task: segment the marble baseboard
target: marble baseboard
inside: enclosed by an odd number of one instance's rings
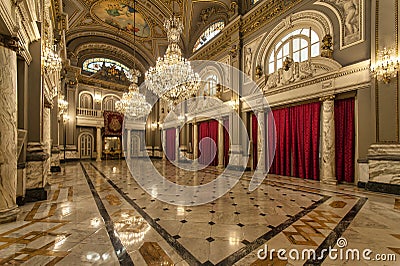
[[[367,182],[360,181],[357,183],[357,187],[360,188],[361,188],[365,189],[366,187]]]
[[[74,159],[80,159],[79,153],[76,151],[72,151],[66,150],[65,156],[67,160]],[[60,156],[60,160],[64,160],[64,151],[61,151]]]
[[[369,181],[369,168],[368,161],[364,162],[358,161],[358,175],[359,179],[358,180],[365,183]]]
[[[47,191],[44,189],[46,188],[38,188],[34,189],[30,189],[26,190],[26,193],[23,202],[25,203],[29,202],[33,202],[47,200]]]
[[[386,160],[369,160],[369,165],[368,163],[369,171],[369,181],[376,182],[378,182],[390,184],[396,184],[400,185],[400,161]]]
[[[369,181],[369,182],[365,184],[365,189],[376,192],[388,193],[391,194],[400,195],[400,185],[396,184],[390,184],[377,182],[373,182]]]
[[[369,182],[372,182],[388,184],[400,185],[400,144],[372,144],[368,151]]]
[[[61,168],[58,164],[57,166],[51,166],[50,170],[52,173],[57,172],[61,172]]]

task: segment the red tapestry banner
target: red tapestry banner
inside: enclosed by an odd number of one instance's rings
[[[104,114],[104,118],[105,136],[121,136],[122,134],[122,129],[124,117],[121,113],[109,111],[104,111],[103,116]]]

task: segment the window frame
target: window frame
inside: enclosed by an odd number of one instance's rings
[[[271,74],[282,68],[284,60],[288,56],[292,58],[296,62],[303,62],[320,55],[320,49],[321,37],[316,30],[311,27],[305,28],[307,27],[299,27],[293,28],[289,31],[286,31],[280,34],[269,50],[266,65],[267,70],[266,71],[267,74]],[[299,47],[294,51],[294,40],[296,40],[299,39]],[[306,59],[302,59],[302,51],[307,49],[307,54]],[[319,48],[316,56],[312,49],[314,46]],[[283,49],[288,43],[288,53],[285,53]],[[307,42],[306,46],[302,47],[302,40],[308,41]],[[293,55],[298,52],[298,59]],[[312,43],[314,37],[318,38]],[[308,35],[301,32],[307,31]]]
[[[224,20],[220,19],[212,23],[201,33],[199,37],[196,41],[193,47],[192,53],[193,51],[193,53],[199,50],[203,47],[213,39],[217,36],[218,36],[220,32],[224,29],[226,25]],[[217,28],[213,29],[213,32],[208,32],[212,27],[216,27]],[[205,38],[206,38],[202,44],[201,41],[204,36]],[[216,25],[218,24],[222,26],[220,26]],[[206,36],[204,35],[208,34],[208,36]]]
[[[129,68],[125,65],[115,60],[107,58],[101,57],[93,57],[95,58],[90,58],[85,60],[82,64],[82,70],[87,71],[85,72],[95,73],[100,69],[103,64],[104,64],[109,67],[114,66],[115,66],[115,68],[119,70],[123,70],[125,73],[129,73]],[[99,63],[100,67],[99,69],[89,68],[90,63],[91,64],[96,64],[94,63]]]

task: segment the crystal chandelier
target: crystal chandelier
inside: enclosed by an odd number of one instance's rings
[[[378,54],[378,60],[373,67],[372,65],[371,67],[371,71],[374,76],[378,81],[382,81],[386,84],[390,83],[390,79],[395,77],[397,76],[397,72],[399,68],[399,60],[400,59],[396,58],[396,53],[394,49],[390,49],[384,48],[383,51],[379,51]]]
[[[164,26],[167,31],[169,45],[163,58],[158,58],[155,67],[150,67],[146,74],[146,84],[147,88],[159,97],[170,103],[170,105],[175,104],[190,97],[195,95],[200,86],[200,80],[199,76],[192,68],[189,61],[182,56],[181,50],[178,44],[183,28],[181,20],[177,17],[174,14],[170,19],[165,21]]]
[[[135,69],[131,69],[127,76],[131,83],[129,87],[129,91],[125,93],[120,101],[116,102],[115,107],[118,112],[122,113],[129,118],[140,118],[146,116],[150,113],[151,109],[151,105],[147,102],[145,96],[139,92],[139,88],[137,84],[138,79],[141,75],[139,71]]]
[[[138,83],[138,79],[141,75],[140,71],[134,68],[127,73],[127,77],[131,83],[129,87],[129,91],[125,93],[120,101],[116,102],[115,107],[118,112],[123,113],[126,117],[131,118],[140,118],[146,116],[150,113],[151,109],[151,105],[147,102],[145,96],[139,92],[139,88],[137,84]],[[136,1],[134,1],[134,23],[133,27],[136,28]],[[134,31],[133,47],[135,47],[134,52],[134,58],[136,49],[135,45],[136,39],[136,31]]]
[[[47,40],[44,47],[42,57],[43,66],[46,71],[51,72],[60,71],[62,67],[62,61],[59,55],[57,54],[55,45],[51,45],[49,41]]]

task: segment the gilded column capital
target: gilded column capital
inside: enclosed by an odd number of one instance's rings
[[[323,101],[321,102],[328,101],[333,101],[335,99],[335,95],[326,95],[328,96],[323,96],[319,98],[319,101]]]

